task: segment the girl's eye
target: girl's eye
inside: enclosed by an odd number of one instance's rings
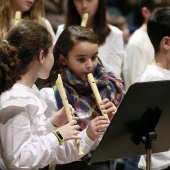
[[[97,55],[93,56],[92,57],[92,61],[96,60],[98,57]]]
[[[80,62],[84,62],[86,60],[83,58],[79,58],[78,61]]]

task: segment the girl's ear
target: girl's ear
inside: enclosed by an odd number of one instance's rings
[[[67,65],[67,61],[65,57],[61,54],[59,54],[59,59],[62,65]]]
[[[44,50],[41,50],[39,54],[39,58],[38,59],[41,65],[42,64],[43,65],[45,61],[44,52]]]

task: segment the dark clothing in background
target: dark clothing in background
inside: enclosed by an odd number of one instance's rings
[[[67,0],[44,0],[45,11],[45,15],[47,19],[51,24],[55,32],[56,32],[58,25],[63,24],[64,22],[66,7],[66,4]]]

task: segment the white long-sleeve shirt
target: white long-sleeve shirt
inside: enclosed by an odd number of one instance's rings
[[[47,110],[47,105],[44,100],[36,86],[30,88],[21,84],[16,83],[11,89],[1,94],[0,99],[0,169],[5,170],[19,170],[26,169],[37,170],[46,166],[51,163],[55,164],[59,164],[68,163],[79,159],[84,155],[78,156],[78,152],[75,144],[75,140],[66,141],[64,145],[59,144],[58,140],[52,132],[52,130],[57,129],[51,123],[49,119],[46,118],[44,114]],[[85,130],[80,133],[82,138],[80,143],[84,154],[88,153],[95,141],[91,141],[88,137]],[[48,112],[50,111],[48,107]]]
[[[163,81],[170,80],[170,71],[168,70],[155,65],[148,65],[145,70],[140,79],[140,82],[160,81]],[[166,151],[168,152],[153,153],[151,156],[151,169],[154,170],[159,170],[164,169],[170,166],[170,151]],[[145,155],[141,155],[138,165],[139,168],[142,169],[146,169],[146,157]]]
[[[124,44],[122,31],[120,31],[117,27],[110,25],[109,26],[109,27],[111,31],[109,35],[108,35],[104,44],[100,46],[99,47],[98,51],[98,55],[101,60],[104,67],[109,71],[114,73],[115,75],[120,77],[121,76],[123,59],[124,53]],[[59,25],[56,34],[56,41],[63,30],[64,29],[64,25],[62,24],[63,25]]]
[[[123,66],[123,77],[126,91],[128,90],[131,85],[139,81],[140,78],[145,70],[145,69],[152,61],[154,57],[154,50],[153,45],[152,45],[148,36],[147,32],[140,28],[134,32],[130,38],[126,47]]]

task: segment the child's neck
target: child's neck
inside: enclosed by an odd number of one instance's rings
[[[25,73],[27,74],[21,75],[21,79],[17,81],[17,82],[26,86],[32,88],[32,87],[36,80],[32,74],[30,74],[30,72]]]
[[[143,23],[141,27],[139,28],[141,29],[146,32],[147,32],[147,27],[146,23]]]
[[[164,69],[165,69],[169,70],[170,66],[168,65],[170,65],[167,57],[162,55],[156,54],[155,57],[154,61],[153,59],[152,65],[155,65]]]

